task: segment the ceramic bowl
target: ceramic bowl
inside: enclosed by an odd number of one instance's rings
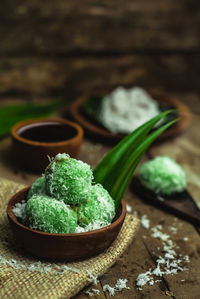
[[[41,173],[49,163],[48,156],[52,157],[59,153],[68,153],[72,157],[76,157],[80,149],[81,144],[83,139],[83,129],[77,124],[73,122],[67,120],[56,118],[58,119],[41,119],[24,121],[16,124],[12,129],[11,132],[13,144],[13,151],[15,155],[21,164],[25,167],[33,171]]]
[[[122,200],[121,204],[112,223],[104,228],[83,233],[61,234],[57,234],[47,233],[31,229],[20,223],[14,214],[12,210],[16,203],[21,202],[27,198],[27,193],[30,187],[23,189],[14,195],[10,200],[7,207],[7,215],[16,241],[28,252],[35,256],[47,259],[65,260],[68,261],[80,260],[97,255],[102,252],[111,245],[111,244],[116,238],[124,221],[126,214],[126,204],[124,200]]]

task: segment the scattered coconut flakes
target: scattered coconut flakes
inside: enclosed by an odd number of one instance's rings
[[[181,282],[184,282],[186,280],[182,279]]]
[[[142,290],[142,288],[146,283],[150,283],[148,284],[153,286],[154,282],[157,282],[161,280],[154,280],[154,276],[162,277],[164,275],[173,274],[171,275],[176,274],[181,271],[188,270],[182,266],[182,262],[189,262],[189,258],[187,255],[182,258],[182,255],[176,253],[175,248],[177,248],[177,245],[170,240],[169,235],[161,233],[162,225],[157,225],[151,229],[153,233],[152,236],[161,240],[163,245],[163,248],[164,256],[159,256],[157,260],[156,261],[156,268],[152,270],[151,267],[147,272],[139,274],[136,280],[136,286],[137,284],[139,290]]]
[[[170,236],[167,234],[161,232],[160,230],[162,229],[162,225],[158,225],[154,227],[150,230],[154,233],[151,234],[152,237],[161,239],[162,241],[166,241],[168,240]]]
[[[150,220],[148,219],[146,214],[144,214],[141,218],[141,223],[142,227],[147,228],[145,229],[149,229],[150,225]]]
[[[127,279],[118,279],[116,283],[115,288],[117,291],[122,291],[124,289],[129,289],[131,288],[126,285],[128,281]]]
[[[168,228],[170,229],[168,230],[172,231],[173,234],[176,234],[177,232],[177,228],[172,226]]]
[[[100,290],[98,289],[92,288],[90,289],[86,291],[85,290],[85,294],[90,295],[88,296],[100,295]]]
[[[115,294],[115,292],[120,292],[124,289],[129,289],[131,288],[126,285],[128,281],[127,279],[118,279],[114,287],[111,287],[111,286],[107,284],[103,286],[103,290],[104,292],[107,291],[108,291],[108,292],[110,296],[114,296]]]
[[[136,280],[136,285],[140,288],[138,289],[143,289],[140,287],[143,287],[148,281],[152,280],[151,277],[151,270],[150,268],[147,272],[139,274]]]
[[[132,211],[132,207],[128,204],[126,204],[126,209],[128,213],[131,213]]]
[[[188,241],[188,237],[184,237],[183,239],[184,241]]]
[[[185,260],[185,262],[189,263],[190,262],[189,257],[187,254],[186,257],[185,255],[183,259]]]
[[[103,290],[105,293],[107,290],[110,296],[114,296],[115,294],[115,288],[110,286],[107,284],[103,286]]]
[[[74,267],[70,267],[66,265],[52,264],[48,263],[44,263],[40,262],[40,261],[29,264],[26,264],[18,261],[14,259],[6,259],[5,257],[1,256],[0,257],[0,264],[9,266],[15,269],[18,269],[28,271],[34,271],[47,274],[51,272],[51,273],[56,274],[63,274],[67,272],[67,271],[71,271],[75,273],[81,272],[80,271],[80,270]]]
[[[94,275],[88,270],[86,270],[87,274],[88,272],[89,278],[88,280],[95,285],[97,285],[99,281],[97,276]]]

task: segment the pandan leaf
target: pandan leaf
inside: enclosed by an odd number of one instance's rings
[[[6,105],[1,107],[0,110],[0,138],[1,138],[7,135],[10,131],[13,125],[20,121],[33,118],[40,118],[45,117],[50,115],[60,107],[63,102],[64,101],[55,101],[44,104],[35,104],[29,103],[14,105]]]
[[[84,111],[95,121],[100,125],[104,127],[104,125],[99,115],[100,115],[101,108],[104,100],[104,96],[97,96],[95,97],[89,97],[83,104]],[[160,127],[165,124],[172,120],[176,119],[178,116],[178,111],[174,109],[176,108],[174,107],[170,107],[163,104],[161,104],[158,102],[159,111],[164,112],[168,110],[172,110],[170,114],[166,115],[165,118],[162,119],[162,123],[159,123],[156,128]]]
[[[83,105],[85,112],[95,120],[100,123],[101,123],[99,116],[99,114],[103,100],[105,98],[98,96],[100,97],[93,97],[89,98],[85,101]]]
[[[131,179],[134,171],[142,157],[145,152],[154,140],[165,130],[177,120],[174,120],[153,131],[153,132],[149,134],[151,130],[157,122],[172,111],[167,111],[160,114],[144,124],[134,131],[115,146],[101,161],[94,170],[94,179],[96,183],[101,183],[104,187],[108,191],[115,201],[116,209],[117,209],[119,205],[123,195]]]

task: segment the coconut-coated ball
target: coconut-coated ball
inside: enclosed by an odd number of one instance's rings
[[[78,217],[79,225],[84,227],[88,225],[89,223],[92,224],[96,223],[99,227],[104,226],[110,224],[115,215],[115,205],[113,200],[109,194],[106,189],[104,189],[102,185],[98,184],[95,185],[91,187],[90,195],[86,203],[83,203],[78,209]]]
[[[167,156],[159,156],[154,159],[147,162],[143,163],[139,169],[139,177],[142,184],[146,187],[152,190],[156,193],[166,195],[170,195],[178,192],[182,192],[186,187],[187,183],[186,179],[186,175],[182,167],[171,158]]]
[[[71,158],[66,154],[58,154],[55,159],[51,161],[45,172],[46,184],[46,189],[48,194],[53,197],[59,200],[63,200],[67,204],[76,205],[86,201],[90,190],[92,185],[93,174],[91,169],[89,165],[79,160]]]
[[[34,182],[29,190],[27,197],[28,199],[32,197],[35,194],[44,194],[46,193],[45,188],[45,178],[46,177],[42,176],[38,178],[34,181]]]
[[[26,222],[31,228],[45,232],[52,233],[73,233],[77,226],[77,213],[73,210],[63,202],[52,198],[45,195],[33,195],[27,202],[25,207],[26,217]]]

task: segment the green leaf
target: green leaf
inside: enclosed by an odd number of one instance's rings
[[[58,100],[60,101],[52,101],[45,104],[35,104],[29,103],[14,105],[6,105],[1,107],[0,110],[0,138],[1,138],[7,135],[10,131],[13,125],[20,121],[29,119],[34,118],[40,118],[45,117],[50,115],[60,107],[63,102],[63,101]]]
[[[164,117],[172,112],[171,109],[170,111],[166,111],[153,118],[141,126],[126,137],[111,150],[101,161],[94,170],[94,179],[96,183],[101,183],[104,187],[108,191],[115,201],[116,206],[116,210],[126,189],[132,177],[134,171],[137,165],[141,159],[144,153],[153,141],[166,129],[175,122],[175,120],[171,121],[149,134],[149,133],[158,121]]]
[[[99,97],[101,96],[97,97],[93,97],[89,98],[85,101],[83,105],[85,112],[95,120],[100,123],[101,123],[99,116],[99,114],[101,107],[103,99],[103,97]]]

